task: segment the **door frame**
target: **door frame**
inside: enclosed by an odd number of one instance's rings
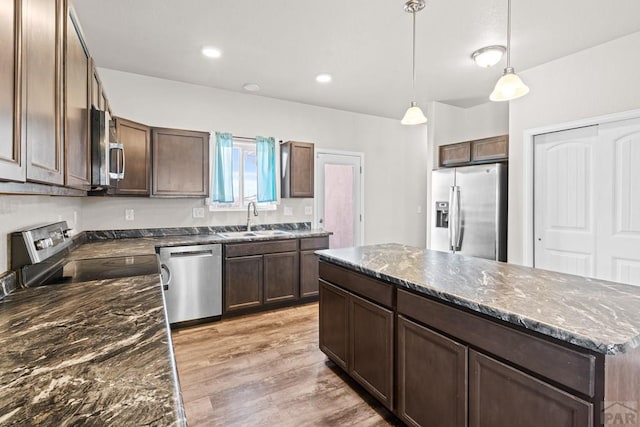
[[[360,241],[359,245],[365,245],[365,240],[364,227],[365,219],[364,208],[365,204],[364,200],[365,196],[364,171],[365,173],[364,153],[360,152],[340,150],[319,148],[315,148],[314,153],[314,168],[315,172],[314,181],[314,193],[316,196],[314,199],[314,209],[313,228],[320,228],[322,224],[319,224],[319,203],[318,201],[320,197],[319,191],[319,185],[320,169],[318,166],[318,157],[322,154],[355,157],[359,157],[361,169],[360,176],[360,213],[361,217],[360,224]]]
[[[621,112],[597,116],[534,128],[528,129],[523,132],[523,186],[522,190],[523,198],[523,239],[522,243],[523,257],[523,265],[533,267],[534,259],[535,242],[534,235],[534,173],[534,138],[536,135],[582,127],[597,125],[619,121],[640,118],[640,109],[636,109]]]

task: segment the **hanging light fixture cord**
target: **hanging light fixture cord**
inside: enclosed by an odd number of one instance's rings
[[[507,21],[508,19],[507,26],[507,47],[506,51],[507,55],[507,68],[510,68],[510,47],[511,25],[511,0],[508,0]]]
[[[415,10],[413,11],[412,12],[413,24],[412,45],[412,92],[415,97],[415,49],[416,29],[415,31],[416,26],[415,24],[416,14]]]

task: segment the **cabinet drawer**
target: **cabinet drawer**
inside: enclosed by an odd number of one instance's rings
[[[370,278],[361,274],[355,273],[341,267],[330,264],[324,262],[320,262],[319,269],[320,278],[367,298],[384,306],[388,307],[392,307],[393,303],[393,287],[390,285],[378,280]]]
[[[225,244],[225,257],[231,257],[265,254],[283,252],[292,252],[297,251],[298,243],[297,239],[292,239],[288,240],[284,240],[264,242],[254,242],[231,244]]]
[[[300,239],[300,250],[308,250],[321,249],[325,249],[329,247],[329,236],[324,236],[320,237],[304,238]]]
[[[595,395],[595,379],[596,359],[594,355],[573,350],[519,331],[478,316],[402,290],[398,290],[397,299],[397,312],[407,316],[490,353],[591,397]]]

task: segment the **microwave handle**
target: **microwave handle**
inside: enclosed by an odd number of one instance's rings
[[[122,168],[120,171],[120,162],[118,162],[116,172],[109,172],[109,178],[119,180],[124,178],[125,160],[124,146],[120,143],[109,143],[109,150],[118,150],[121,152],[122,160]],[[115,157],[119,160],[119,155]]]

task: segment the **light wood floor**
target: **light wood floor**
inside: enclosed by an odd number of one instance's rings
[[[402,425],[399,421],[351,380],[318,350],[318,307],[316,303],[302,306],[242,317],[174,331],[172,335],[184,404],[189,426],[304,426],[308,425],[339,426],[351,425],[366,426]]]

